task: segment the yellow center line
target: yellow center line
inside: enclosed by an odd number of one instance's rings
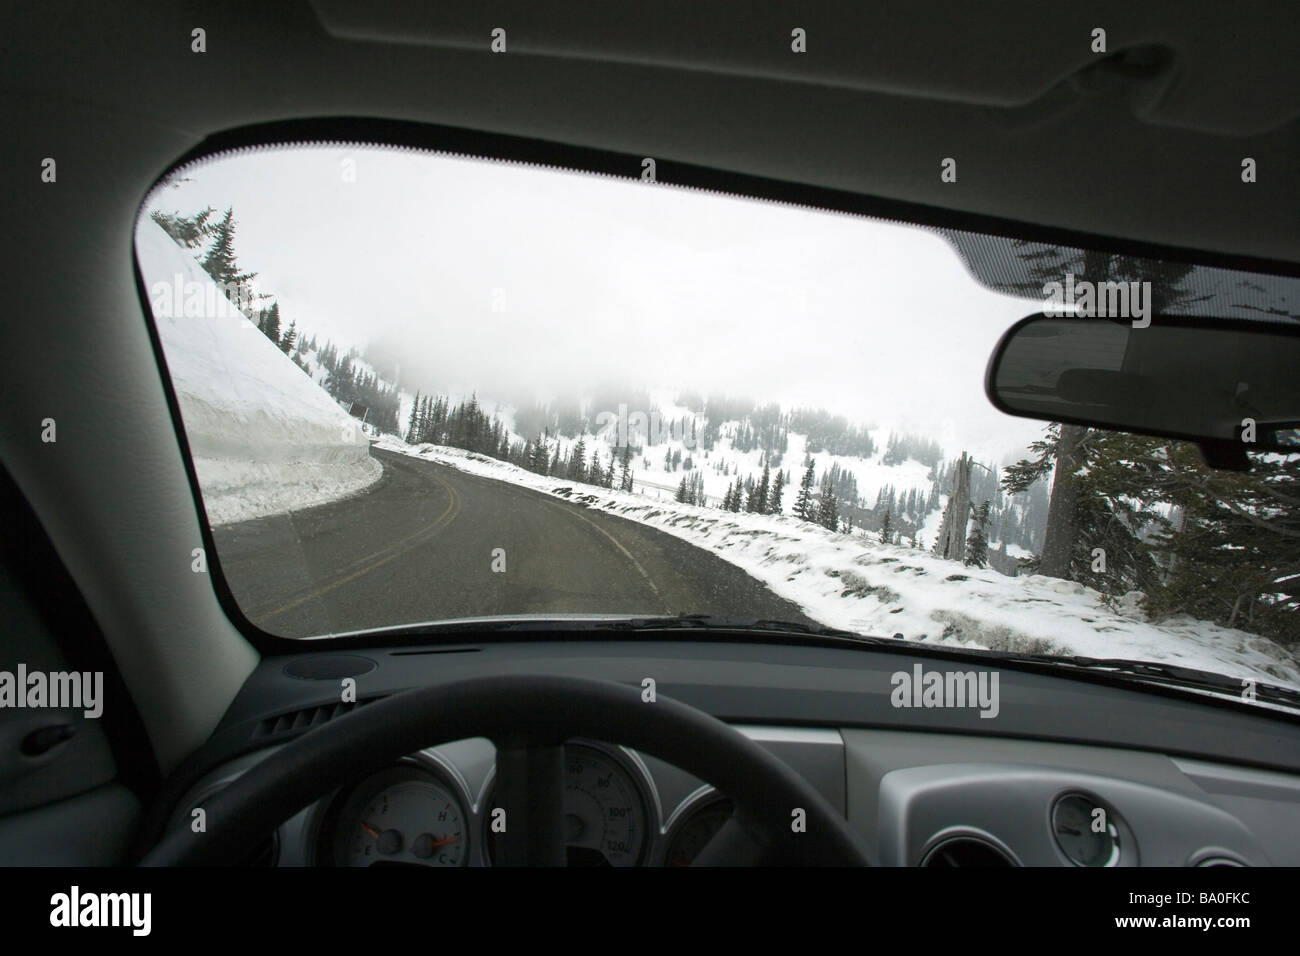
[[[430,472],[431,476],[449,492],[449,502],[445,510],[428,525],[380,550],[351,562],[344,569],[345,573],[359,564],[363,566],[314,589],[268,612],[249,615],[257,619],[268,619],[296,607],[313,598],[317,598],[386,564],[406,553],[413,547],[434,534],[453,520],[459,511],[460,499],[456,489],[435,473]]]

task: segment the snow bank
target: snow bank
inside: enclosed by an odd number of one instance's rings
[[[143,221],[136,239],[137,255],[181,411],[209,519],[216,525],[318,505],[363,490],[379,478],[383,467],[369,455],[369,441],[346,412],[229,303],[195,259],[152,220]]]
[[[799,518],[726,512],[539,476],[507,463],[440,445],[411,446],[387,435],[377,447],[439,462],[470,473],[523,485],[592,508],[648,524],[714,553],[767,584],[773,592],[798,604],[810,617],[826,625],[876,636],[902,635],[905,640],[1006,651],[1164,662],[1268,683],[1300,687],[1300,664],[1287,650],[1269,639],[1182,616],[1155,625],[1144,620],[1132,596],[1112,610],[1097,592],[1076,583],[1039,576],[1013,578],[940,559],[924,551],[878,543],[876,536],[835,534]]]

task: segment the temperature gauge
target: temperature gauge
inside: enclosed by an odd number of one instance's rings
[[[467,860],[467,831],[464,814],[457,797],[440,781],[419,768],[393,768],[373,776],[357,787],[345,801],[337,817],[334,844],[334,863],[340,866],[463,866]]]

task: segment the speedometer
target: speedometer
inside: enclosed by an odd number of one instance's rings
[[[618,760],[601,750],[588,745],[569,743],[565,747],[564,833],[568,866],[634,866],[641,862],[646,848],[649,822],[645,802],[634,779]],[[489,831],[489,855],[493,849],[493,838]]]
[[[634,866],[639,862],[646,840],[645,809],[634,782],[618,763],[600,751],[588,746],[571,744],[566,747],[565,835],[570,865]]]
[[[464,813],[457,798],[440,780],[418,768],[402,767],[376,774],[357,787],[343,804],[337,817],[333,851],[335,864],[341,866],[463,866],[467,860],[467,830]]]

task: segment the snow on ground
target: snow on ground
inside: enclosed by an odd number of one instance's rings
[[[1182,616],[1156,624],[1145,622],[1133,594],[1109,609],[1097,592],[1075,583],[1041,576],[1013,578],[943,560],[921,550],[880,544],[874,536],[837,534],[792,517],[727,512],[539,476],[513,465],[453,448],[431,445],[412,446],[386,435],[377,447],[439,462],[466,472],[521,485],[652,526],[712,552],[750,573],[824,625],[876,636],[902,635],[906,640],[995,650],[1164,662],[1262,682],[1300,687],[1300,662],[1285,649],[1265,638]],[[688,612],[707,612],[708,608],[683,608]]]
[[[138,229],[137,253],[184,424],[209,519],[214,525],[314,506],[361,491],[381,477],[383,467],[369,455],[367,438],[332,398],[233,307],[189,252],[175,243],[161,227],[147,218]]]
[[[763,470],[761,450],[742,452],[733,447],[732,430],[739,422],[720,422],[720,434],[712,448],[706,451],[676,437],[669,437],[643,448],[640,455],[633,459],[642,486],[662,492],[664,498],[672,498],[683,476],[690,478],[697,473],[702,477],[709,504],[719,504],[733,482],[751,477],[757,482]],[[878,495],[886,485],[892,485],[898,494],[904,495],[913,488],[929,493],[932,486],[929,467],[910,459],[895,465],[884,465],[883,460],[889,429],[872,432],[883,436],[874,455],[869,458],[813,453],[818,479],[835,465],[856,477],[859,494],[866,507],[874,507]],[[808,440],[802,433],[790,432],[780,468],[791,477],[782,501],[782,512],[791,515],[803,469]],[[603,467],[618,459],[617,425],[611,424],[596,430],[594,438],[601,455]],[[672,403],[666,396],[671,393],[659,392],[655,401],[664,434],[670,431],[668,424],[695,415],[689,409]],[[665,454],[678,451],[683,459],[692,458],[694,471],[665,468]],[[563,454],[570,452],[574,439],[560,439]],[[701,431],[705,418],[696,416]],[[588,435],[588,452],[594,436]]]
[[[733,435],[742,422],[731,420],[718,422],[719,435],[711,449],[698,448],[688,435],[679,434],[678,423],[685,419],[695,419],[698,436],[707,419],[677,401],[678,392],[673,389],[654,389],[648,392],[656,423],[652,428],[654,443],[643,446],[632,461],[641,487],[653,495],[672,500],[683,477],[702,477],[708,504],[720,504],[732,482],[761,478],[763,454],[759,449],[744,452],[734,448]],[[843,473],[855,475],[863,507],[873,508],[882,489],[890,484],[900,496],[913,489],[929,494],[933,484],[928,466],[909,459],[892,466],[883,463],[891,428],[875,428],[870,432],[878,448],[870,458],[813,453],[818,479],[836,465]],[[445,397],[452,408],[475,394],[485,414],[499,416],[512,441],[522,445],[537,438],[535,434],[524,435],[516,430],[516,407],[466,389],[443,388],[421,394]],[[588,463],[593,450],[598,452],[602,468],[618,463],[620,423],[600,420],[601,413],[588,406],[593,430],[583,435]],[[807,435],[792,431],[779,468],[791,477],[781,504],[784,513],[792,514],[807,448]],[[579,436],[547,435],[552,455],[558,445],[561,457],[569,457]],[[405,433],[415,395],[404,390],[399,392],[399,428]],[[665,456],[674,452],[693,461],[694,469],[666,467]],[[946,498],[940,498],[939,511],[927,516],[932,541]],[[312,353],[306,353],[309,364],[316,361]]]

